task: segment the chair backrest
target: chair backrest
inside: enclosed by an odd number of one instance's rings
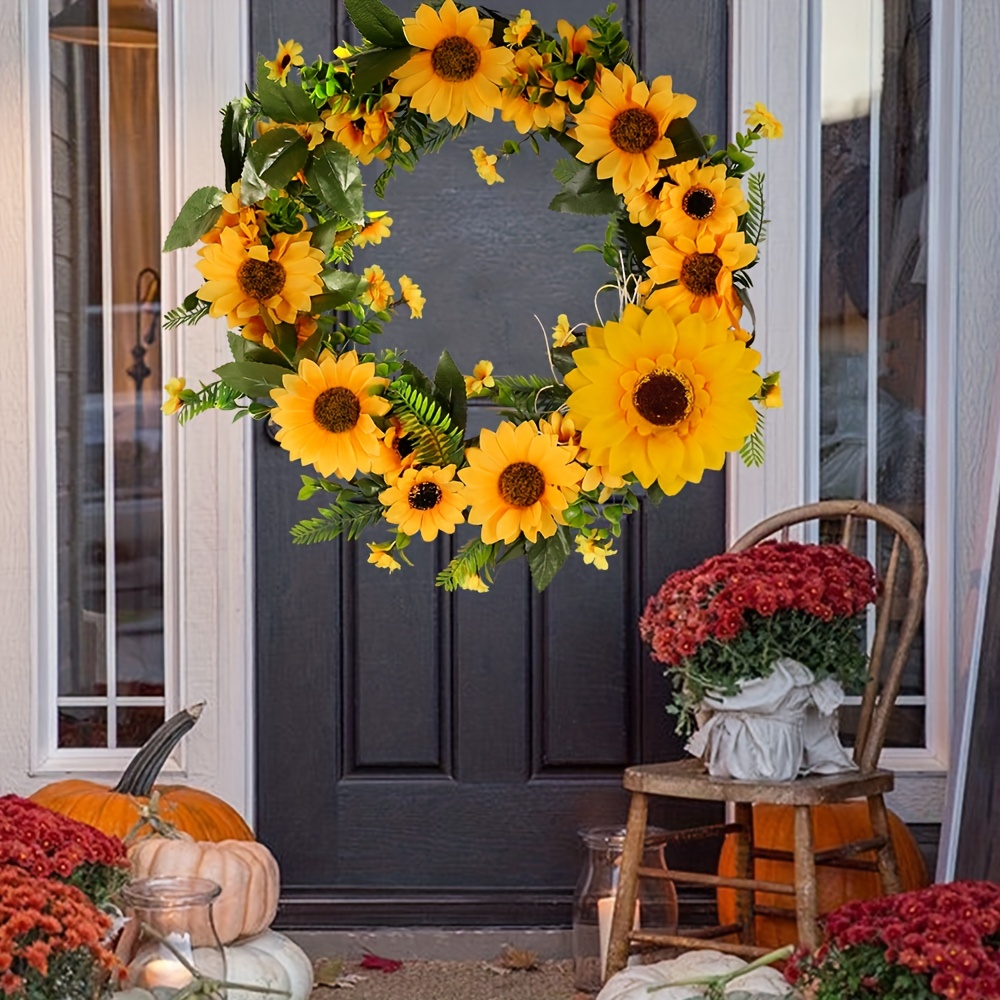
[[[829,500],[789,509],[766,519],[749,530],[730,547],[730,551],[741,551],[775,536],[784,542],[789,539],[792,526],[812,521],[821,521],[828,536],[830,523],[842,522],[836,534],[820,540],[835,541],[859,554],[868,556],[868,525],[882,526],[891,536],[891,545],[876,543],[876,552],[888,551],[885,559],[877,558],[876,567],[882,586],[876,609],[875,627],[870,657],[868,679],[862,699],[853,758],[864,772],[877,767],[892,712],[909,654],[923,615],[927,580],[927,558],[920,532],[905,517],[885,507],[855,500]],[[893,618],[899,622],[894,651],[887,669],[883,671],[890,625]]]

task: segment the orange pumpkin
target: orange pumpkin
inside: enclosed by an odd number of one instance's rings
[[[872,833],[866,801],[820,805],[813,810],[814,847],[818,851],[836,847],[852,841],[871,838]],[[883,895],[878,873],[861,870],[816,866],[819,912],[826,913],[853,899],[873,898]],[[753,807],[755,843],[758,847],[791,851],[794,843],[794,809],[788,806],[761,804]],[[757,892],[756,905],[789,909],[790,917],[756,916],[757,945],[771,949],[797,942],[793,897]],[[929,881],[923,857],[909,829],[895,814],[889,812],[890,832],[896,851],[904,890],[926,887]],[[792,862],[756,859],[755,876],[760,879],[791,884],[793,880]],[[721,888],[716,892],[720,924],[737,922],[735,890]],[[719,875],[735,876],[736,837],[730,834],[724,843],[719,863]],[[874,852],[856,856],[874,861]]]
[[[83,779],[66,779],[49,784],[31,796],[31,800],[54,811],[91,825],[110,835],[140,837],[151,834],[157,820],[202,841],[255,840],[254,835],[240,815],[220,798],[200,789],[177,785],[153,785],[169,755],[183,735],[190,730],[200,715],[204,705],[197,705],[168,719],[139,750],[114,788]],[[152,793],[159,793],[153,823],[142,822],[144,808],[148,806]]]

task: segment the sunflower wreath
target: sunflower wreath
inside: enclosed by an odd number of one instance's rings
[[[781,404],[777,374],[758,375],[747,291],[765,229],[762,175],[752,172],[755,140],[780,136],[781,126],[761,104],[748,111],[747,130],[720,149],[689,122],[696,100],[674,92],[669,75],[642,81],[612,6],[579,28],[561,20],[551,35],[524,10],[514,18],[444,0],[402,19],[378,0],[347,0],[346,7],[364,42],[306,66],[298,43],[281,42],[275,60],[258,59],[257,89],[223,109],[222,149],[227,186],[200,188],[187,200],[167,237],[165,251],[198,243],[203,284],[165,317],[167,327],[225,316],[234,360],[217,369],[218,381],[193,390],[177,377],[168,383],[164,411],[185,420],[210,408],[273,421],[280,446],[319,474],[302,476],[301,500],[322,494],[326,505],[291,529],[298,544],[355,537],[377,524],[390,527],[386,540],[368,542],[370,564],[394,572],[414,536],[429,541],[465,522],[481,528],[436,578],[445,589],[487,590],[499,562],[524,554],[537,588],[546,587],[574,547],[588,564],[605,570],[623,521],[646,495],[655,502],[723,465],[727,451],[739,451],[749,464],[762,461],[762,408]],[[462,134],[472,116],[490,121],[496,112],[521,135],[493,154],[473,148],[474,167],[488,184],[502,182],[497,161],[541,140],[557,142],[566,154],[555,166],[554,211],[609,217],[603,246],[591,246],[612,268],[618,318],[571,326],[564,313],[553,327],[546,375],[496,374],[485,360],[464,376],[446,350],[430,378],[395,349],[370,350],[372,341],[398,308],[419,319],[425,302],[418,285],[404,274],[394,286],[377,264],[352,274],[353,249],[388,238],[392,219],[383,211],[365,211],[361,167],[377,160],[383,167],[372,188],[381,198],[392,175]],[[503,419],[496,429],[466,438],[466,412],[470,395],[496,403]]]

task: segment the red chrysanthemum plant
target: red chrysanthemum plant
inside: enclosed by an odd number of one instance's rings
[[[679,715],[678,731],[690,730],[696,707],[708,693],[735,695],[742,681],[768,676],[776,659],[789,658],[808,666],[818,681],[831,676],[851,692],[864,682],[867,662],[864,644],[864,611],[877,598],[877,577],[871,563],[840,546],[784,542],[761,544],[740,552],[729,552],[710,558],[696,567],[672,574],[648,603],[639,623],[641,636],[651,647],[652,658],[664,664],[675,689],[671,712]]]
[[[76,887],[98,906],[103,906],[129,879],[129,869],[125,846],[118,838],[109,836],[91,826],[67,817],[15,795],[0,796],[0,865],[14,866],[37,877],[55,879]]]
[[[101,912],[78,888],[53,879],[37,877],[19,867],[0,865],[0,997],[16,1000],[88,1000],[98,997],[116,963],[114,956],[102,943],[112,925],[111,917]]]
[[[891,1000],[904,997],[908,1000],[994,1000],[1000,996],[1000,885],[988,882],[967,881],[936,885],[925,889],[846,904],[824,918],[824,942],[815,953],[798,952],[786,968],[786,977],[812,1000]]]

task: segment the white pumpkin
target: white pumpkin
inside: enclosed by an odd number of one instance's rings
[[[291,987],[293,1000],[308,1000],[314,986],[314,972],[312,961],[300,946],[284,935],[269,929],[261,934],[241,942],[233,947],[250,947],[267,952],[280,962],[288,975]]]
[[[749,964],[738,958],[712,950],[706,949],[687,952],[677,958],[652,964],[629,967],[613,976],[603,987],[595,1000],[650,1000],[651,996],[659,1000],[695,1000],[705,996],[706,988],[702,986],[669,986],[674,983],[728,974]],[[731,980],[725,987],[725,994],[741,993],[750,998],[790,997],[793,991],[781,974],[772,968],[760,968]],[[660,987],[655,994],[648,993],[651,986]]]
[[[275,991],[283,991],[290,1000],[308,1000],[313,987],[313,971],[311,962],[299,946],[283,935],[270,931],[256,937],[225,947],[225,981],[251,986],[264,986]],[[222,979],[221,959],[217,950],[208,948],[197,948],[194,953],[194,964],[205,977]],[[251,991],[230,988],[227,992],[227,1000],[261,1000],[262,994]]]

